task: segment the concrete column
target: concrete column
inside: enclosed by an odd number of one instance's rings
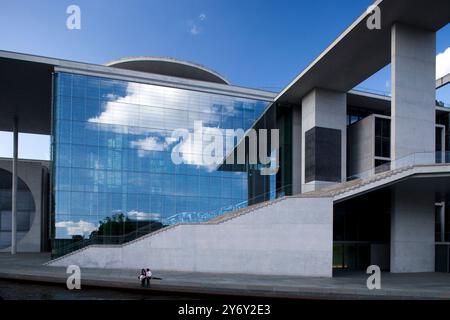
[[[372,114],[372,115],[365,118],[349,126],[347,131],[348,137],[348,142],[351,147],[347,150],[348,176],[352,176],[365,177],[371,173],[375,165],[375,126],[376,116]]]
[[[299,194],[301,193],[302,177],[302,129],[301,106],[294,106],[292,110],[292,189],[293,195]]]
[[[441,163],[446,163],[446,129],[445,125],[436,125],[436,128],[440,128],[441,140],[442,147],[440,161],[441,159]]]
[[[436,207],[439,207],[439,211],[440,229],[440,242],[445,242],[445,203],[446,202],[436,203]]]
[[[16,244],[17,235],[16,237],[17,229],[17,186],[18,180],[17,176],[18,176],[17,170],[18,150],[18,119],[14,117],[13,130],[13,151],[12,186],[12,217],[11,238],[12,236],[11,243],[11,253],[12,255],[16,254],[17,242]]]
[[[306,95],[302,100],[302,120],[301,124],[302,138],[301,174],[302,188],[302,192],[310,191],[319,189],[324,186],[341,182],[346,180],[346,172],[347,116],[347,106],[346,93],[316,88]]]
[[[391,246],[390,269],[392,273],[420,272],[434,272],[435,268],[435,196],[434,192],[426,189],[418,183],[409,182],[409,184],[398,185],[393,192],[393,200],[391,214]]]
[[[428,153],[428,156],[414,157],[425,163],[434,162],[435,142],[435,95],[436,37],[436,33],[400,24],[396,24],[392,27],[391,50],[392,74],[392,104],[391,111],[392,115],[391,128],[392,135],[391,142],[391,156],[393,160],[401,159],[415,153]]]

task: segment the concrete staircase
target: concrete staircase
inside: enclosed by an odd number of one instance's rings
[[[287,197],[283,197],[272,200],[270,200],[255,204],[247,207],[218,216],[208,221],[201,223],[204,224],[218,224],[223,223],[230,220],[250,213],[262,208],[271,206],[284,200]]]
[[[301,195],[301,197],[320,196],[326,196],[335,197],[353,191],[357,194],[360,189],[376,182],[380,182],[388,180],[393,180],[400,175],[412,170],[415,166],[411,165],[397,169],[391,170],[374,175],[364,179],[358,179],[338,184],[325,188],[321,189],[317,191],[308,192]]]
[[[165,228],[126,243],[114,245],[98,245],[94,244],[48,262],[47,266],[63,267],[74,265],[84,268],[137,269],[147,266],[155,270],[161,270],[191,272],[261,274],[331,277],[332,239],[333,203],[331,198],[320,197],[312,198],[283,197],[228,214],[207,223],[179,224]]]
[[[358,179],[338,184],[315,191],[309,192],[294,196],[286,196],[252,205],[241,209],[218,216],[206,222],[177,224],[171,225],[118,246],[127,246],[150,238],[182,226],[217,225],[223,224],[232,220],[269,207],[275,206],[288,199],[299,198],[313,199],[314,198],[330,198],[334,201],[340,197],[349,195],[354,196],[372,189],[385,186],[387,184],[392,183],[414,174],[416,169],[422,167],[435,167],[443,165],[422,165],[412,166],[413,165],[380,173],[364,179]],[[68,256],[77,254],[92,247],[88,246],[72,252],[67,255],[60,257],[49,262],[50,265]],[[447,164],[445,170],[450,171],[450,165]],[[118,247],[111,245],[110,247]],[[104,245],[106,248],[109,245]]]

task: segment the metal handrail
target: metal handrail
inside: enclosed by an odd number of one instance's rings
[[[94,244],[120,244],[128,242],[133,240],[139,237],[166,227],[164,224],[160,228],[152,229],[152,224],[148,225],[144,226],[123,235],[94,235],[87,239],[82,239],[76,242],[71,243],[62,247],[52,250],[52,258],[56,258],[66,254],[83,248],[84,247]]]
[[[175,215],[163,220],[162,227],[157,229],[152,229],[147,225],[128,233],[124,235],[110,235],[112,236],[104,235],[95,235],[87,239],[83,239],[52,250],[52,259],[57,258],[74,251],[79,250],[90,245],[98,244],[113,245],[118,245],[129,242],[146,235],[161,229],[169,225],[188,223],[194,222],[188,220],[174,219]],[[195,222],[199,223],[208,221],[225,214],[244,208],[248,207],[251,202],[262,199],[263,201],[258,202],[262,202],[279,198],[285,196],[287,192],[294,185],[287,185],[274,190],[270,191],[251,198],[245,201],[241,201],[235,204],[224,206],[216,210],[214,210],[202,215],[206,218],[197,220]],[[167,223],[171,220],[175,222]],[[176,214],[180,216],[184,214]]]
[[[423,152],[413,153],[398,159],[390,161],[386,163],[347,177],[347,181],[351,181],[351,180],[368,178],[375,175],[393,170],[401,169],[410,166],[420,165],[424,165],[441,164],[450,163],[450,151],[437,151],[435,152]]]
[[[56,249],[52,250],[52,257],[55,258],[83,248],[93,244],[109,244],[118,245],[132,241],[140,237],[156,231],[169,225],[188,223],[200,223],[205,222],[226,214],[232,212],[248,207],[253,204],[261,203],[279,198],[290,194],[295,185],[291,184],[279,188],[256,196],[249,199],[206,212],[194,213],[179,213],[170,217],[163,219],[161,228],[153,229],[150,224],[123,235],[111,236],[101,236],[95,235],[88,239],[84,239]],[[398,170],[409,166],[442,163],[450,163],[450,152],[423,152],[421,153],[414,153],[404,157],[362,172],[347,178],[348,181],[356,179],[360,179],[369,178],[379,173],[385,173],[389,171]]]

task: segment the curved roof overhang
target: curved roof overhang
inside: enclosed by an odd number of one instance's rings
[[[107,63],[106,66],[123,69],[157,74],[195,80],[224,84],[230,84],[229,81],[216,72],[203,66],[189,62],[169,58],[155,57],[148,57],[144,56],[142,57],[130,57],[117,60]]]

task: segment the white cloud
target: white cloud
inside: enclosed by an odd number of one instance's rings
[[[134,128],[140,128],[133,134],[140,134],[159,133],[159,130],[146,128],[146,126],[152,125],[156,128],[160,128],[164,127],[167,130],[174,130],[179,128],[183,128],[190,125],[187,129],[193,126],[193,123],[188,122],[188,116],[187,111],[190,107],[180,105],[180,101],[192,101],[191,92],[173,88],[134,83],[127,83],[126,96],[117,96],[111,97],[111,101],[107,102],[102,111],[98,116],[88,119],[89,123],[107,124],[111,127],[101,127],[102,130],[111,130],[117,133],[123,133],[124,126],[134,126]],[[214,103],[220,103],[220,101],[211,101],[211,105],[205,110],[200,110],[205,113],[212,114],[220,120],[220,115],[213,114]],[[229,112],[233,112],[233,106],[230,100],[229,105],[225,106]],[[152,107],[144,107],[140,104],[151,103]],[[159,108],[153,107],[154,106],[159,106]]]
[[[203,23],[204,25],[206,18],[207,20],[207,16],[205,13],[201,13],[196,19],[190,20],[188,22],[189,32],[190,34],[195,36],[201,33],[203,29]]]
[[[450,73],[450,47],[448,47],[443,53],[439,53],[436,58],[436,79],[443,78],[441,77],[445,76]]]
[[[127,213],[128,218],[132,219],[133,220],[141,220],[139,221],[146,220],[144,221],[151,220],[159,220],[161,217],[161,215],[157,213],[148,213],[137,211],[131,211]]]
[[[129,145],[137,150],[139,157],[145,157],[149,151],[164,151],[169,149],[176,141],[172,139],[170,132],[179,129],[186,129],[192,132],[194,128],[194,121],[189,121],[187,110],[189,105],[180,110],[180,101],[192,101],[191,93],[186,91],[168,87],[150,86],[131,82],[127,84],[126,95],[122,96],[110,96],[110,101],[108,101],[99,115],[88,120],[91,123],[106,124],[99,129],[120,133],[124,133],[124,128],[132,126],[134,132],[128,132],[129,135],[149,135],[145,138],[139,137]],[[199,114],[207,114],[210,121],[217,123],[222,116],[214,110],[216,104],[221,104],[227,114],[231,117],[236,113],[235,106],[231,97],[226,103],[222,97],[218,97],[216,102],[212,96],[210,103]],[[180,150],[185,164],[204,166],[209,170],[214,170],[214,167],[203,164],[201,160],[202,149],[200,145],[188,141]],[[151,103],[156,106],[175,106],[178,108],[170,107],[164,108],[144,107],[139,105],[148,102],[146,97],[149,90],[152,92]],[[144,128],[151,123],[157,128],[165,128],[164,132],[158,129]],[[205,134],[207,134],[208,127],[205,127]]]
[[[190,28],[190,33],[193,35],[198,35],[200,32],[200,28],[195,24],[193,24]]]
[[[140,85],[135,83],[128,83],[127,88],[127,92],[125,96],[113,96],[112,94],[108,94],[108,98],[112,101],[107,102],[103,112],[98,116],[87,120],[91,123],[108,124],[114,125],[116,126],[114,130],[116,132],[121,132],[122,128],[119,126],[125,126],[129,124],[139,120],[139,114],[134,113],[129,111],[134,107],[129,105],[138,103]]]
[[[139,140],[130,142],[131,147],[136,148],[138,149],[138,153],[139,157],[144,157],[146,153],[146,151],[164,151],[167,147],[164,142],[160,142],[157,138],[153,137],[149,137]]]
[[[61,228],[66,229],[66,233],[70,236],[77,235],[88,235],[93,231],[97,230],[99,228],[92,223],[81,220],[77,222],[71,221],[64,221],[58,222],[54,225],[58,228]]]

